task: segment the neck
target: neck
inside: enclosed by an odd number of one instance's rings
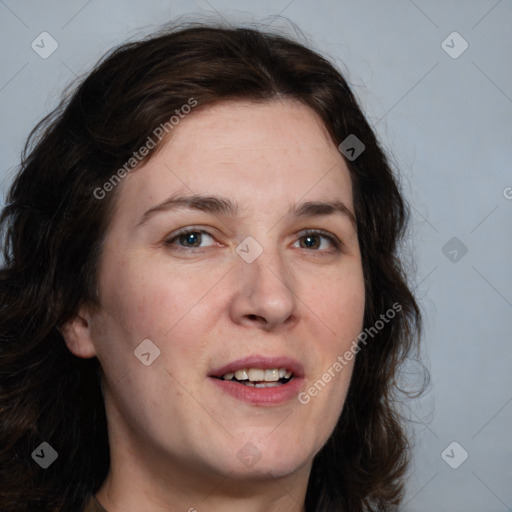
[[[309,470],[304,472],[306,477],[300,474],[279,478],[266,477],[250,481],[246,479],[236,479],[229,476],[205,478],[205,475],[186,475],[187,471],[182,472],[178,479],[174,473],[166,475],[165,479],[156,475],[149,477],[147,473],[134,478],[138,471],[120,471],[114,466],[110,471],[104,483],[96,495],[102,506],[109,512],[133,512],[143,510],[147,512],[173,512],[177,511],[198,512],[222,512],[240,510],[247,512],[305,512],[304,504]]]
[[[190,457],[178,460],[147,444],[140,446],[134,436],[109,435],[118,442],[110,444],[110,469],[106,479],[96,495],[102,506],[109,512],[173,512],[177,511],[190,512],[221,512],[240,510],[247,512],[304,512],[305,497],[311,468],[310,461],[289,473],[274,474],[270,471],[259,470],[260,466],[256,464],[249,474],[237,474],[229,469],[222,471],[215,471]]]

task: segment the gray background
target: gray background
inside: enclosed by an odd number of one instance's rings
[[[415,455],[403,511],[412,512],[502,512],[512,510],[512,343],[510,335],[512,324],[511,222],[512,218],[511,125],[512,103],[512,5],[510,0],[446,1],[406,0],[380,1],[288,0],[260,1],[209,0],[197,1],[56,1],[0,0],[0,41],[1,47],[0,104],[2,120],[0,141],[1,185],[4,194],[17,164],[23,142],[35,123],[54,107],[65,84],[90,68],[109,47],[144,33],[185,13],[200,14],[207,19],[225,17],[231,22],[248,23],[256,21],[291,32],[287,19],[297,24],[320,52],[329,55],[343,70],[387,150],[402,173],[405,193],[413,206],[413,222],[407,251],[416,257],[416,270],[411,277],[426,317],[423,359],[433,379],[423,398],[407,402],[403,408],[414,421]],[[59,45],[54,54],[43,60],[30,46],[43,31],[49,32]],[[456,30],[470,46],[455,59],[442,48],[442,42]],[[463,41],[451,36],[443,46],[453,54],[461,52]],[[461,462],[462,448],[470,455],[456,470],[449,466]],[[441,453],[455,440],[460,446],[450,447],[442,459]]]

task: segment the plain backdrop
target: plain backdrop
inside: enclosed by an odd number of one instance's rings
[[[289,20],[298,26],[311,46],[333,60],[345,74],[395,166],[400,169],[404,191],[412,206],[412,223],[406,251],[416,259],[410,278],[426,318],[422,358],[432,377],[430,386],[422,398],[403,404],[413,422],[414,457],[403,512],[503,512],[512,510],[512,307],[512,60],[512,5],[509,0],[447,1],[407,0],[369,1],[300,0],[246,1],[222,0],[196,1],[0,0],[0,109],[1,113],[0,160],[2,199],[16,169],[23,144],[34,124],[55,106],[65,85],[89,69],[105,51],[129,38],[136,38],[181,15],[240,24],[258,23],[293,34]]]

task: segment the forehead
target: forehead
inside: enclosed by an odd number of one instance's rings
[[[292,99],[266,102],[228,101],[200,108],[182,119],[160,149],[149,162],[130,174],[122,185],[122,195],[147,207],[175,192],[234,196],[241,205],[259,202],[262,206],[270,204],[287,206],[291,202],[301,199],[340,199],[352,205],[352,192],[350,176],[344,160],[317,114],[307,106]]]
[[[171,139],[171,144],[185,148],[194,136],[208,135],[199,141],[201,152],[228,156],[232,155],[243,156],[249,159],[261,156],[281,156],[304,155],[308,153],[323,152],[334,145],[318,115],[309,107],[297,101],[286,99],[263,102],[233,101],[219,103],[205,108],[183,120]],[[188,160],[201,156],[197,151],[187,155]]]

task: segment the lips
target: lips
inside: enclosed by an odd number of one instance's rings
[[[212,371],[209,376],[213,384],[219,389],[237,400],[246,402],[252,405],[263,406],[279,405],[295,398],[304,385],[304,373],[303,366],[293,358],[285,357],[274,357],[250,356],[229,363]]]

